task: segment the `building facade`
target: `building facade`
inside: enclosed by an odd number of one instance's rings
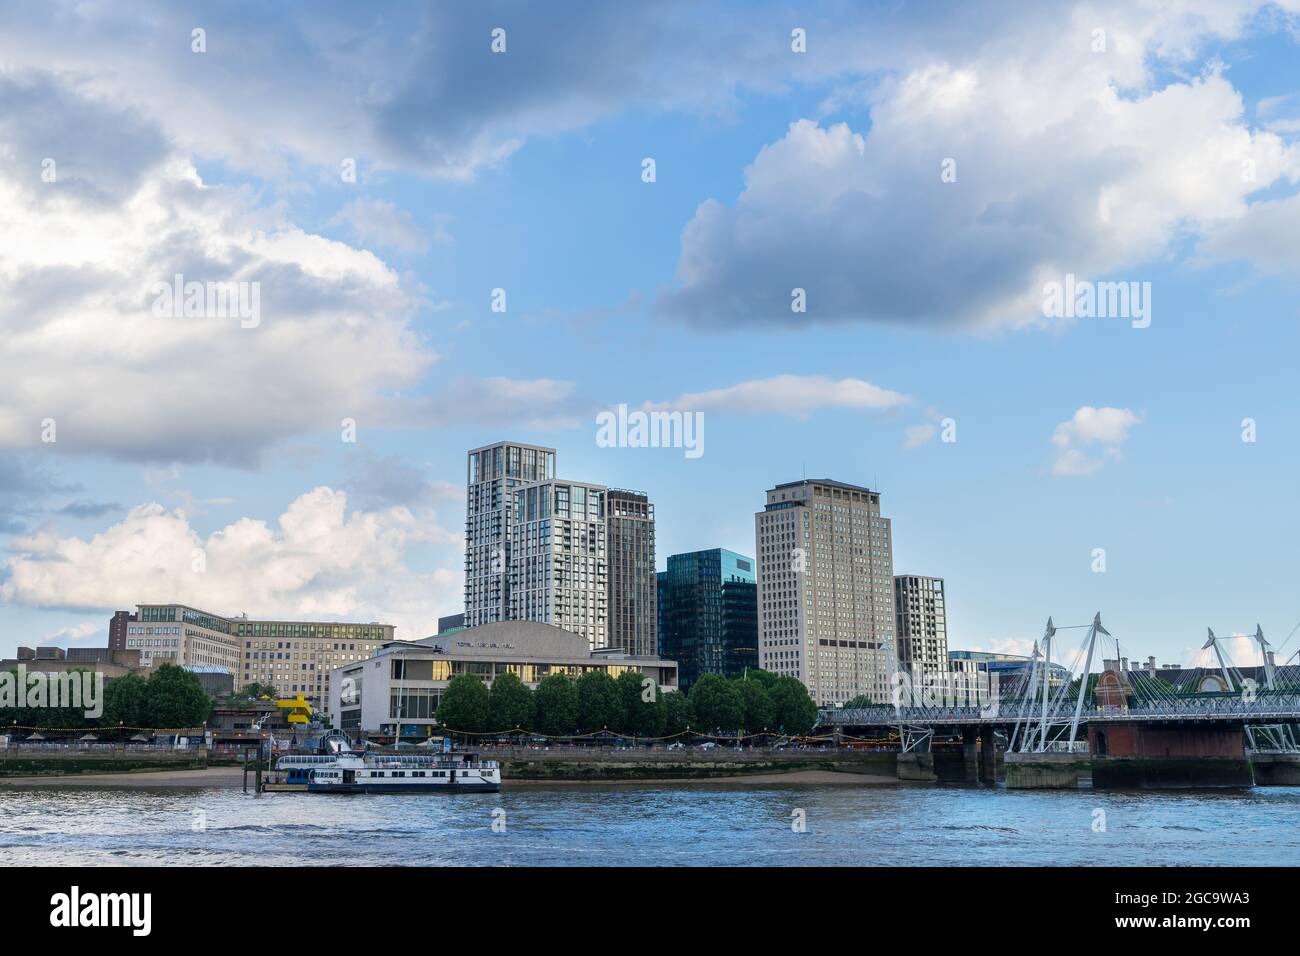
[[[513,516],[515,521],[510,561],[510,619],[555,625],[587,638],[591,650],[608,645],[608,609],[606,487],[599,485],[555,479],[521,487],[514,492]]]
[[[166,662],[192,669],[214,669],[230,674],[237,689],[255,682],[272,686],[282,695],[301,693],[318,708],[327,704],[330,671],[341,664],[364,659],[383,643],[393,641],[394,626],[379,623],[254,620],[243,617],[227,617],[181,605],[139,605],[134,622],[127,624],[127,649],[139,650],[141,667],[146,670]]]
[[[948,654],[944,582],[942,578],[914,575],[895,575],[894,582],[895,618],[897,637],[897,658],[899,667],[910,675],[914,680],[927,674],[936,675],[949,673],[950,669]]]
[[[755,516],[758,570],[759,650],[761,667],[801,679],[818,706],[833,706],[863,695],[881,703],[891,699],[890,679],[895,667],[894,587],[891,522],[881,514],[879,493],[864,487],[826,479],[807,479],[775,486],[767,491],[765,508]]]
[[[659,575],[661,635],[659,653],[678,662],[682,689],[689,689],[700,676],[710,673],[730,677],[759,666],[757,610],[757,591],[754,559],[720,548],[668,556],[666,572]]]
[[[123,650],[127,647],[126,642],[128,625],[138,619],[136,612],[118,611],[111,616],[108,632],[108,648],[116,650]]]
[[[512,605],[510,598],[515,491],[519,486],[555,478],[556,453],[554,449],[514,442],[500,442],[469,451],[467,470],[465,578],[465,626],[472,627],[510,618]]]
[[[391,643],[380,648],[372,658],[334,669],[329,710],[333,727],[354,736],[363,732],[392,737],[399,728],[403,739],[424,739],[438,732],[436,713],[449,680],[461,674],[476,674],[490,686],[498,675],[514,673],[531,688],[546,676],[559,673],[575,679],[587,671],[602,670],[616,678],[626,670],[634,670],[654,679],[663,691],[677,690],[677,666],[673,661],[627,654],[614,649],[591,650],[587,638],[554,626],[529,621],[505,621],[413,642]]]
[[[654,506],[644,493],[611,488],[606,495],[607,610],[608,618],[607,646],[638,655],[651,656],[657,653],[657,601]]]

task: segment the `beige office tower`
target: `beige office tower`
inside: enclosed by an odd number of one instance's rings
[[[925,675],[946,675],[949,671],[944,582],[942,578],[914,575],[898,575],[894,577],[895,593],[896,647],[899,667],[915,680]]]
[[[606,486],[554,479],[515,489],[510,559],[510,619],[537,621],[558,626],[586,638],[591,650],[607,646]]]
[[[636,655],[653,656],[657,655],[657,580],[656,571],[654,507],[645,493],[611,488],[606,495],[607,528],[608,630],[608,646]]]
[[[807,479],[778,485],[767,491],[767,507],[756,515],[760,667],[801,679],[819,706],[834,706],[864,695],[879,704],[891,701],[891,675],[894,670],[894,590],[890,520],[881,516],[879,493],[863,487],[826,479]]]
[[[465,563],[465,626],[470,627],[510,619],[511,539],[514,528],[513,509],[515,489],[523,485],[555,477],[556,453],[554,449],[515,442],[500,442],[468,452]]]

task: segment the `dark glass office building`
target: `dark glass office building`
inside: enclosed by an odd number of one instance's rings
[[[678,662],[679,687],[686,691],[700,675],[708,673],[735,676],[758,666],[757,590],[754,559],[722,548],[668,556],[666,572],[659,573],[659,651]]]

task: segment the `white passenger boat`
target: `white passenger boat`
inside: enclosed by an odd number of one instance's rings
[[[346,751],[335,754],[318,756],[285,756],[278,763],[276,767],[302,779],[305,775],[308,793],[357,793],[496,792],[500,790],[500,770],[497,761],[479,759],[477,754],[466,752],[446,752],[433,755],[392,755]]]

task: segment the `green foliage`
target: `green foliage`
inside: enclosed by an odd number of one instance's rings
[[[617,728],[620,733],[637,737],[658,737],[663,735],[665,716],[664,694],[651,678],[649,686],[645,685],[646,676],[634,670],[626,670],[616,680],[622,703],[621,720]]]
[[[770,694],[781,676],[773,672],[757,668],[747,670],[743,676],[745,680],[757,682]]]
[[[157,667],[145,683],[143,699],[144,724],[152,728],[165,729],[192,727],[203,724],[210,714],[212,703],[196,675],[174,664],[166,663]]]
[[[797,735],[807,735],[811,730],[817,718],[817,709],[806,688],[799,680],[788,676],[780,676],[771,691],[771,697],[774,708],[774,726],[785,733]]]
[[[273,700],[277,699],[279,696],[277,689],[273,684],[265,684],[257,682],[253,682],[244,686],[238,693],[242,698],[251,698],[255,700],[259,699],[264,696],[268,697]]]
[[[845,709],[868,708],[874,706],[872,699],[867,694],[859,694],[848,701],[843,705]]]
[[[739,691],[742,699],[744,728],[750,734],[760,733],[774,726],[775,707],[770,694],[761,681],[750,679],[737,679],[732,682]]]
[[[584,672],[577,680],[579,732],[584,733],[595,733],[607,728],[614,730],[622,724],[624,711],[622,695],[615,680],[603,669]]]
[[[469,732],[482,732],[489,729],[490,717],[490,696],[488,688],[476,674],[461,674],[452,678],[443,694],[436,716],[437,722],[450,731]]]
[[[688,695],[679,691],[665,693],[661,695],[664,711],[664,735],[672,735],[679,734],[687,730],[694,722],[694,716]]]
[[[742,727],[744,719],[744,704],[741,693],[734,683],[717,674],[704,674],[696,681],[690,692],[690,702],[701,731],[734,731]]]
[[[522,681],[518,675],[507,672],[496,677],[490,690],[489,708],[490,716],[490,729],[494,731],[507,731],[519,728],[531,730],[535,721],[535,708],[533,692]]]
[[[534,692],[534,700],[536,707],[536,731],[551,736],[568,736],[576,732],[579,715],[579,702],[578,691],[574,683],[562,674],[552,674],[542,679]]]
[[[94,722],[85,718],[85,712],[90,706],[55,708],[47,705],[53,701],[54,683],[62,680],[61,699],[67,700],[74,674],[81,673],[81,686],[84,692],[87,680],[93,679],[93,673],[80,669],[53,674],[38,681],[31,680],[34,674],[41,673],[38,664],[26,672],[28,683],[24,691],[25,700],[28,705],[24,707],[10,706],[0,708],[0,729],[12,726],[48,728],[74,728],[93,726]],[[15,668],[8,671],[7,688],[13,695],[13,704],[17,705],[19,693],[19,671]]]
[[[146,680],[135,673],[129,673],[106,682],[104,708],[100,724],[105,727],[141,727],[146,725]]]

